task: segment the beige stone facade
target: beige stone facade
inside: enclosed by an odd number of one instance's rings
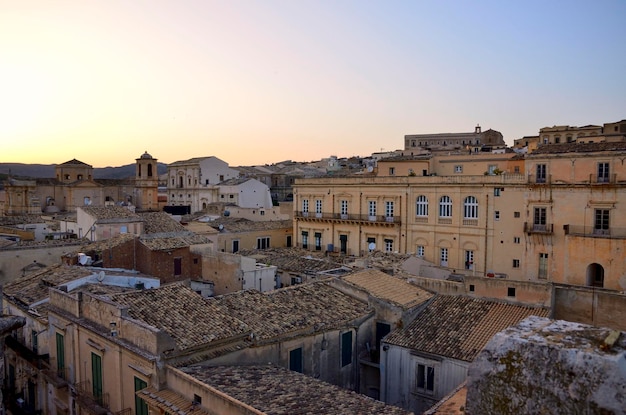
[[[441,171],[441,176],[389,176],[304,179],[296,181],[294,207],[294,235],[297,245],[306,249],[336,251],[345,255],[361,256],[370,249],[413,254],[450,271],[469,275],[498,276],[511,279],[597,286],[621,291],[626,289],[626,264],[623,253],[626,248],[626,227],[624,211],[626,200],[626,169],[621,161],[626,155],[626,142],[544,145],[524,160],[520,173],[510,173],[510,166],[521,165],[514,155],[486,156],[481,163],[476,162],[478,156],[431,158],[428,171]],[[456,165],[463,165],[463,172],[455,175],[449,169]],[[387,170],[395,161],[383,162]],[[423,165],[423,160],[417,159],[415,165]]]

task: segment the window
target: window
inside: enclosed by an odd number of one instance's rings
[[[536,230],[545,230],[547,222],[546,218],[547,214],[547,209],[544,207],[535,207],[534,209],[533,222],[533,229]]]
[[[447,267],[448,263],[448,249],[446,248],[440,248],[440,265],[443,266]]]
[[[494,211],[494,219],[495,221],[499,221],[500,219],[500,211]]]
[[[516,291],[515,287],[507,287],[507,296],[510,297],[515,297],[516,293]]]
[[[344,367],[352,363],[352,332],[348,331],[341,335],[341,367]]]
[[[518,259],[513,259],[513,268],[520,268],[520,260]]]
[[[594,234],[607,235],[609,234],[609,209],[595,209],[594,214]]]
[[[450,197],[448,196],[442,196],[440,200],[439,207],[439,216],[442,217],[450,218],[452,215],[452,201]]]
[[[102,357],[92,352],[91,355],[92,377],[92,395],[101,407],[103,403],[102,401],[103,393],[103,382],[102,361]]]
[[[56,343],[57,365],[57,374],[60,378],[65,379],[65,363],[64,340],[64,335],[60,333],[56,333]]]
[[[303,199],[302,202],[302,212],[304,213],[308,213],[309,211],[309,200],[307,199]]]
[[[416,216],[421,217],[427,217],[428,215],[428,200],[426,196],[422,195],[421,195],[417,197],[416,206]]]
[[[416,255],[419,257],[424,257],[425,255],[425,247],[420,245],[421,246],[417,246]]]
[[[494,195],[495,197],[499,197],[501,193],[501,188],[494,188]]]
[[[521,242],[521,238],[519,237],[514,237],[513,239],[513,243],[518,244],[522,243]]]
[[[538,278],[542,279],[546,279],[547,277],[548,258],[548,254],[546,253],[540,253],[539,256],[539,265]]]
[[[145,401],[135,394],[135,415],[148,415],[148,407]],[[147,382],[139,378],[134,377],[134,387],[135,393],[147,387]]]
[[[465,253],[465,269],[469,270],[473,270],[474,256],[474,251],[470,250],[466,250]]]
[[[315,201],[316,207],[315,205],[315,210],[316,214],[321,214],[322,212],[322,200],[318,199]]]
[[[31,338],[32,350],[37,356],[38,352],[38,347],[37,332],[36,330],[32,330],[31,333]]]
[[[469,290],[470,292],[474,292],[475,290],[475,286],[474,284],[470,284],[469,286]]]
[[[455,165],[454,168],[454,172],[457,173],[462,173],[463,171],[463,166],[461,165]]]
[[[497,165],[489,165],[488,168],[488,174],[491,175],[495,175],[495,173],[497,169]]]
[[[177,257],[173,259],[174,263],[174,276],[178,276],[182,275],[182,257]]]
[[[434,390],[434,368],[423,364],[417,364],[417,375],[416,384],[418,392],[427,393],[433,394]]]
[[[546,165],[544,164],[538,164],[536,167],[536,183],[545,183],[546,181]]]
[[[317,232],[314,234],[315,242],[315,250],[320,251],[321,251],[322,247],[322,243],[321,240],[322,234]]]
[[[238,240],[233,240],[232,243],[232,252],[235,253],[239,251],[239,247],[240,241]]]
[[[520,173],[520,166],[514,166],[514,173]]]
[[[386,218],[393,218],[394,214],[394,202],[392,201],[386,201],[385,206],[385,214]]]
[[[376,201],[371,200],[369,201],[368,202],[368,215],[371,217],[375,217],[376,215]]]
[[[302,231],[302,245],[303,249],[307,249],[308,247],[308,232],[306,231]]]
[[[472,196],[469,196],[465,198],[464,205],[464,219],[477,219],[478,217],[478,203],[476,197]]]
[[[289,351],[289,369],[296,372],[303,373],[303,365],[302,356],[303,358],[302,347]]]
[[[386,239],[384,240],[385,246],[385,252],[393,252],[393,240],[391,239]]]
[[[347,216],[348,212],[348,201],[346,200],[341,200],[340,203],[340,214],[344,216]]]
[[[514,218],[520,218],[521,214],[520,216],[520,212],[516,211],[515,213],[514,211]]]
[[[269,249],[270,247],[270,237],[261,237],[257,238],[257,249]]]
[[[609,163],[607,162],[602,162],[597,164],[597,173],[598,171],[597,178],[598,176],[597,182],[600,183],[605,183],[609,182]]]
[[[389,175],[395,175],[395,169],[394,167],[390,167],[389,170]]]

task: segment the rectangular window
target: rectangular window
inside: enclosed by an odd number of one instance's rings
[[[322,200],[318,200],[320,199],[316,200],[316,212],[317,214],[321,214],[322,212]]]
[[[60,378],[65,379],[65,363],[64,340],[64,335],[56,332],[56,342],[57,364],[57,374]]]
[[[348,201],[346,200],[341,200],[340,203],[340,214],[343,215],[347,215],[348,213]]]
[[[269,249],[270,247],[270,237],[261,237],[257,238],[257,249]]]
[[[302,231],[302,245],[303,249],[307,249],[308,247],[308,232],[306,231]]]
[[[238,240],[233,240],[232,243],[232,252],[235,253],[239,251],[239,245],[240,241]]]
[[[368,215],[371,217],[375,217],[377,213],[376,212],[376,201],[369,201],[368,204]]]
[[[38,338],[36,329],[31,331],[31,335],[32,351],[37,355],[38,353]]]
[[[341,367],[344,367],[352,363],[352,332],[348,331],[341,335]]]
[[[501,188],[494,188],[494,195],[495,197],[499,197],[501,194]]]
[[[416,384],[418,392],[427,393],[434,393],[434,368],[423,364],[417,364],[417,375]]]
[[[423,246],[417,246],[416,256],[417,255],[419,257],[424,257],[425,251],[425,247]]]
[[[594,209],[594,234],[605,235],[609,235],[609,209]]]
[[[145,401],[135,394],[135,415],[148,415],[148,407]],[[147,382],[137,377],[134,377],[134,388],[135,392],[145,389],[147,386]]]
[[[518,244],[522,243],[521,242],[521,238],[519,237],[514,237],[513,239],[513,243]]]
[[[466,250],[465,253],[465,269],[469,270],[473,270],[474,256],[474,251],[470,250]]]
[[[605,183],[609,182],[609,163],[607,162],[600,162],[602,163],[598,163],[597,167],[598,167],[597,171],[598,183]]]
[[[520,260],[518,259],[513,259],[513,268],[519,268],[520,266]]]
[[[520,173],[520,166],[514,166],[514,173]]]
[[[320,251],[321,251],[322,247],[322,243],[321,240],[322,234],[317,232],[314,234],[315,240],[315,250]]]
[[[520,212],[516,212],[518,211],[514,212],[514,218],[520,218],[521,216]]]
[[[393,176],[394,174],[395,176],[395,169],[394,167],[390,167],[389,170],[389,175]]]
[[[516,293],[516,291],[515,287],[507,287],[507,296],[510,297],[515,297]]]
[[[446,248],[441,248],[440,251],[440,265],[446,267],[447,267],[448,263],[448,249]]]
[[[544,164],[538,164],[536,167],[536,183],[546,183],[546,165]]]
[[[103,382],[102,361],[102,357],[92,352],[91,355],[92,377],[92,394],[100,406],[104,405],[103,404],[102,400],[103,394]]]
[[[534,207],[533,224],[533,229],[536,230],[544,230],[546,229],[547,219],[547,209],[544,207],[536,207],[535,209]]]
[[[469,286],[469,291],[471,292],[475,292],[475,285],[471,284]]]
[[[500,219],[500,211],[495,211],[494,214],[494,219],[495,221],[499,221]]]
[[[457,173],[462,173],[463,171],[463,166],[461,165],[455,165],[454,168],[454,172]]]
[[[174,265],[174,276],[178,276],[182,275],[182,257],[177,257],[173,259]]]
[[[540,253],[539,256],[539,265],[538,278],[543,279],[547,279],[548,267],[548,254],[546,253]]]
[[[309,200],[307,199],[303,199],[302,202],[302,212],[304,213],[308,213],[309,209]]]
[[[384,241],[385,245],[385,252],[393,252],[393,240],[389,239],[385,239]]]
[[[386,201],[385,204],[385,214],[386,218],[393,218],[394,214],[394,202],[392,201]]]
[[[303,373],[303,358],[302,347],[289,351],[289,369],[296,372]]]

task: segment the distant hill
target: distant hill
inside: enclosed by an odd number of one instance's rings
[[[14,163],[0,163],[0,177],[4,177],[10,173],[13,176],[24,178],[53,178],[55,175],[54,171],[55,165],[32,164]],[[94,179],[118,179],[133,178],[135,175],[135,164],[126,165],[117,167],[94,168]],[[159,175],[167,173],[167,165],[163,163],[157,163],[157,171]]]

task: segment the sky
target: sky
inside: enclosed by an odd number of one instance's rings
[[[266,164],[287,160],[312,161],[331,156],[346,157],[404,148],[404,134],[471,132],[476,125],[500,131],[508,144],[526,135],[536,135],[541,127],[557,125],[600,125],[626,118],[626,0],[425,1],[363,0],[94,0],[58,1],[0,0],[0,162],[59,164],[74,158],[97,167],[131,164],[145,151],[164,163],[204,156],[216,156],[232,166]]]

